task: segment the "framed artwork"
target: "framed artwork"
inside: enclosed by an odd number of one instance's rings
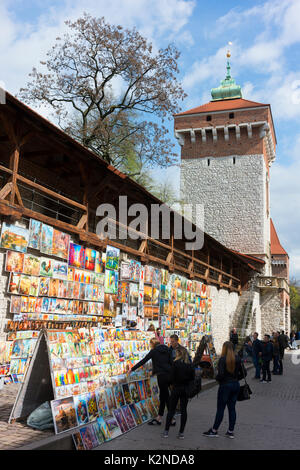
[[[40,277],[39,288],[38,296],[48,296],[50,284],[50,278],[48,277]]]
[[[99,443],[100,444],[104,442],[105,442],[105,440],[100,427],[97,421],[94,421],[92,424],[95,434]]]
[[[21,273],[23,272],[24,260],[24,253],[13,251],[8,250],[6,253],[6,259],[5,270],[9,272]]]
[[[32,219],[30,219],[29,236],[29,242],[28,246],[33,249],[40,250],[40,244],[41,230],[42,222]]]
[[[112,294],[117,294],[118,292],[118,273],[117,271],[113,271],[106,269],[105,274],[105,293]]]
[[[53,236],[52,251],[52,255],[55,256],[60,257],[58,258],[68,259],[68,252],[69,248],[70,236],[67,234],[55,229],[53,229]]]
[[[141,262],[135,260],[131,260],[130,263],[130,280],[132,281],[139,282],[140,276]]]
[[[90,450],[99,445],[94,429],[92,425],[84,427],[83,427],[79,430],[81,435],[82,440],[85,448],[85,450]]]
[[[144,291],[144,304],[147,305],[152,305],[152,300],[153,290],[152,286],[146,285],[145,284]]]
[[[68,267],[67,263],[59,261],[53,260],[52,259],[53,274],[53,278],[61,279],[63,280],[67,280],[68,278]]]
[[[115,417],[110,417],[105,420],[107,426],[111,437],[111,439],[113,439],[121,435],[122,433],[122,432],[119,426],[118,422]]]
[[[19,293],[22,295],[29,295],[31,282],[31,277],[27,275],[22,274],[20,278]]]
[[[143,422],[142,417],[139,410],[135,405],[136,404],[130,404],[129,407],[136,423],[136,425],[141,425]]]
[[[66,431],[73,428],[77,426],[76,410],[75,409],[73,397],[69,397],[58,400],[51,401],[51,406],[55,430],[56,434]]]
[[[95,421],[98,415],[98,411],[96,397],[95,393],[90,393],[88,394],[87,394],[86,398],[88,410],[89,422]]]
[[[116,316],[117,302],[117,296],[112,294],[105,294],[104,297],[104,316],[109,316],[114,317]]]
[[[97,417],[97,423],[105,441],[107,441],[111,440],[111,435],[108,427],[103,417],[104,416],[101,416]]]
[[[118,408],[113,411],[114,416],[117,421],[122,433],[129,431],[129,428],[122,412],[121,408]]]
[[[85,248],[85,269],[89,270],[90,271],[95,271],[96,261],[96,257],[97,253],[96,250],[89,248]]]
[[[23,273],[26,274],[35,276],[39,276],[40,272],[40,258],[36,256],[29,254],[24,254],[24,262]]]
[[[106,255],[107,254],[96,251],[95,268],[95,273],[97,274],[101,274],[105,273],[106,259]]]
[[[136,307],[138,306],[139,292],[138,288],[138,284],[134,283],[130,283],[129,286],[129,302],[130,306]]]
[[[79,431],[73,434],[72,435],[73,440],[76,450],[80,451],[85,450],[85,449],[81,436],[80,432]]]
[[[21,297],[19,296],[11,296],[10,309],[10,313],[19,314],[21,313]]]
[[[130,263],[122,262],[121,261],[120,268],[120,280],[130,280]]]
[[[8,287],[8,293],[14,294],[18,294],[19,292],[20,284],[21,274],[11,273],[10,275],[10,279]]]
[[[123,394],[125,402],[126,406],[127,405],[131,404],[133,400],[132,400],[129,388],[129,384],[127,383],[125,383],[121,385],[122,387]]]
[[[68,262],[69,266],[77,268],[80,268],[84,269],[85,265],[85,250],[83,246],[75,244],[71,242],[70,241],[69,248],[69,255]]]
[[[119,249],[108,245],[106,249],[106,269],[111,270],[118,270],[119,266],[120,249],[119,251]]]
[[[31,280],[30,284],[29,295],[34,296],[38,296],[39,288],[39,277],[35,276],[31,276]]]
[[[124,282],[119,282],[118,293],[118,301],[121,303],[128,303],[129,299],[129,284],[130,283],[122,281]]]
[[[40,245],[40,251],[44,254],[52,255],[53,234],[53,227],[45,224],[42,224],[41,232]]]
[[[110,411],[111,413],[113,409],[116,408],[116,404],[114,395],[113,390],[112,388],[106,388],[105,390],[105,394],[107,405]]]
[[[136,403],[140,401],[139,396],[138,388],[137,387],[136,382],[132,382],[128,384],[131,397],[132,402]]]
[[[3,248],[25,253],[27,250],[29,239],[29,230],[24,228],[13,225],[10,225],[3,222],[2,226],[1,235],[0,246]]]
[[[123,414],[129,429],[129,430],[134,428],[135,426],[136,428],[136,423],[133,416],[131,412],[131,410],[128,405],[123,407],[122,408],[122,412]]]
[[[124,399],[121,385],[118,385],[118,384],[114,386],[113,389],[115,400],[115,401],[117,408],[121,408],[120,407],[125,405],[125,403]]]
[[[53,277],[53,260],[49,258],[44,258],[43,256],[40,260],[40,276],[47,277]]]

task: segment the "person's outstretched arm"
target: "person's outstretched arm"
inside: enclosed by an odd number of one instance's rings
[[[152,349],[144,358],[135,365],[132,367],[131,372],[135,371],[137,369],[142,366],[146,363],[151,359],[152,359],[153,353]]]

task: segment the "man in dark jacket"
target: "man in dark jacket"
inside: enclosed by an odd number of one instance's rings
[[[265,334],[264,339],[262,343],[262,350],[261,355],[263,364],[262,365],[263,377],[261,380],[262,383],[266,383],[266,382],[270,383],[271,381],[270,363],[273,357],[273,345],[270,340],[270,335]],[[266,379],[267,375],[268,377],[266,381]]]
[[[178,335],[174,334],[170,336],[170,341],[171,345],[170,346],[170,350],[172,355],[172,359],[174,360],[176,355],[176,350],[180,348],[184,355],[187,354],[189,358],[190,363],[192,362],[191,358],[186,348],[182,346],[179,342],[179,338]]]
[[[258,338],[259,335],[256,331],[253,335],[252,350],[253,354],[252,355],[253,362],[255,369],[255,379],[260,379],[261,370],[260,357],[259,353],[262,352],[262,347],[261,342]]]
[[[137,369],[142,366],[150,360],[152,360],[152,371],[153,375],[157,375],[157,379],[158,385],[160,392],[160,403],[158,417],[152,420],[149,424],[156,424],[160,425],[163,417],[165,406],[169,409],[169,394],[170,374],[173,361],[170,349],[165,345],[160,344],[156,338],[150,339],[151,350],[143,359],[133,366],[129,373],[133,372]]]
[[[230,341],[233,345],[233,350],[235,351],[236,348],[238,344],[238,336],[236,328],[235,328],[231,331],[230,336]]]

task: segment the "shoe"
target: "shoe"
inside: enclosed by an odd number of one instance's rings
[[[179,433],[177,436],[178,439],[184,439],[184,434],[183,433]]]
[[[203,433],[204,436],[211,437],[219,437],[218,432],[214,432],[211,428],[209,431]]]
[[[262,379],[259,381],[262,383],[266,383],[268,382]]]
[[[227,437],[231,439],[234,439],[234,433],[229,431],[227,431],[225,435]]]
[[[267,380],[267,383],[271,383],[271,380]]]
[[[163,435],[162,436],[162,437],[167,438],[169,437],[169,435],[168,431],[164,431]]]

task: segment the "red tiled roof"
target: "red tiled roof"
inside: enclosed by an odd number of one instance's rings
[[[270,221],[270,228],[271,248],[271,254],[274,255],[288,255],[287,253],[281,245],[280,241],[278,236],[274,225],[272,219]]]
[[[258,107],[262,107],[269,106],[269,104],[264,104],[251,101],[244,99],[241,98],[237,99],[233,99],[229,100],[213,101],[181,113],[175,114],[175,116],[179,116],[183,115],[203,113],[220,111],[241,109],[245,108]]]

